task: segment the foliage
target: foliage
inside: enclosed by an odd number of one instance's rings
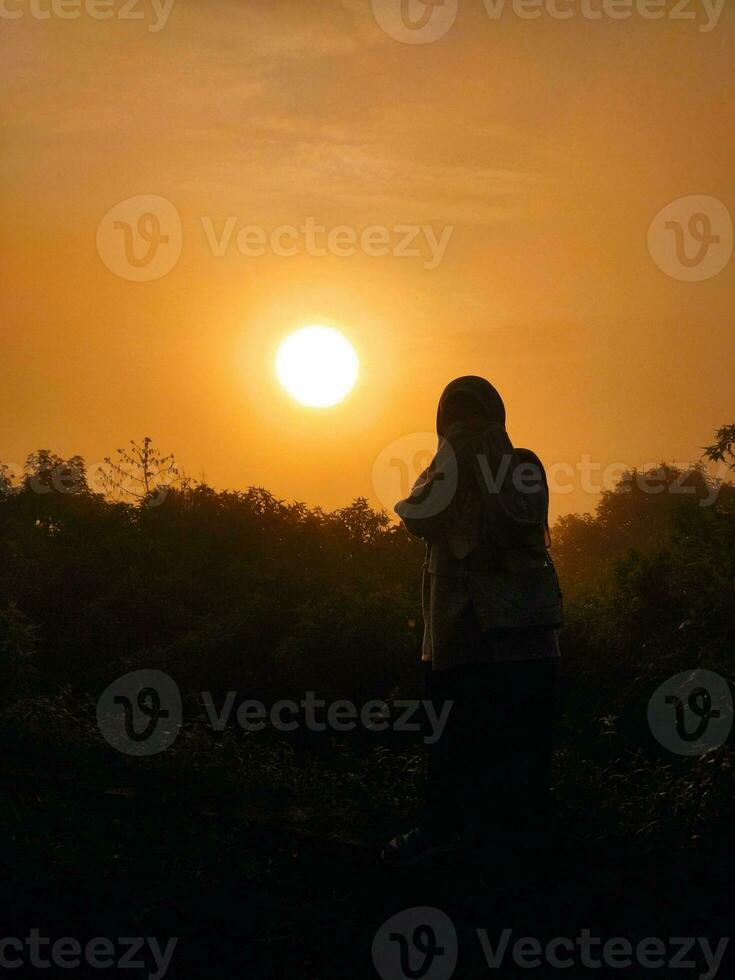
[[[735,424],[731,424],[720,428],[716,433],[716,439],[715,443],[705,448],[704,455],[711,460],[717,462],[727,462],[731,468],[735,469],[735,451],[733,447],[735,444]]]
[[[181,475],[176,465],[173,454],[164,455],[153,446],[152,439],[146,435],[140,444],[130,439],[131,449],[117,448],[115,461],[110,457],[105,458],[106,468],[100,467],[97,472],[100,482],[108,496],[114,499],[126,499],[141,502],[149,506],[155,506],[164,498],[170,487],[181,481]]]
[[[284,787],[292,784],[306,748],[297,738],[265,742],[228,731],[218,738],[205,726],[198,692],[209,691],[217,701],[229,690],[270,703],[314,691],[318,698],[365,700],[420,695],[419,647],[421,545],[361,498],[334,513],[278,500],[264,488],[220,492],[182,479],[153,508],[147,505],[170,458],[153,451],[141,458],[143,491],[135,500],[108,499],[90,491],[80,456],[65,460],[44,449],[29,456],[22,481],[0,498],[0,665],[6,720],[9,702],[16,732],[43,714],[70,744],[94,744],[93,702],[108,683],[129,670],[143,667],[165,669],[181,687],[187,711],[186,735],[177,751],[181,764],[212,768],[219,752],[250,760],[252,778]],[[654,473],[631,472],[601,498],[595,515],[567,515],[553,530],[553,551],[566,597],[568,625],[563,635],[563,704],[559,723],[558,806],[574,815],[594,805],[602,820],[640,836],[676,827],[693,842],[707,819],[723,819],[731,764],[726,749],[713,766],[667,757],[646,729],[646,703],[655,688],[666,676],[699,665],[732,677],[735,653],[735,487],[712,480],[700,465],[684,470],[664,464]],[[416,755],[386,738],[379,744],[341,743],[339,777],[317,760],[298,784],[301,807],[328,782],[349,811],[377,779],[374,767],[408,766],[405,786],[391,790],[393,802],[418,796]]]
[[[0,704],[11,703],[28,693],[35,677],[36,669],[36,631],[26,616],[12,602],[0,608]]]

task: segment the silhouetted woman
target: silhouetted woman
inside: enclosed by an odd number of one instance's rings
[[[430,748],[426,815],[418,827],[393,839],[383,851],[383,860],[392,865],[411,864],[467,841],[478,846],[516,839],[528,844],[542,840],[548,831],[554,665],[559,652],[556,630],[562,623],[561,594],[548,550],[548,488],[543,467],[533,452],[514,448],[505,430],[505,410],[500,395],[487,380],[470,376],[454,380],[441,395],[437,415],[438,450],[434,459],[396,510],[410,533],[425,539],[427,549],[422,590],[424,629],[422,656],[427,668],[428,695],[434,702],[454,701],[443,734]]]

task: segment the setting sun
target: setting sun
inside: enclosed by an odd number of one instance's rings
[[[286,337],[279,346],[275,362],[276,374],[283,388],[299,403],[308,407],[321,408],[330,407],[342,401],[353,388],[359,374],[359,361],[352,345],[340,331],[323,325],[312,325],[300,329]]]

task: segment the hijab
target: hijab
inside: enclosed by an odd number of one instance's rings
[[[449,413],[450,402],[454,399],[461,398],[463,402],[472,404],[474,412],[488,423],[494,423],[504,427],[506,416],[505,409],[501,396],[490,382],[483,378],[476,376],[462,376],[448,384],[441,396],[438,404],[436,425],[438,437],[445,437],[448,426],[447,417]]]
[[[513,467],[524,466],[526,483],[535,476],[536,492],[502,494],[506,507],[524,524],[545,528],[548,536],[548,487],[543,466],[536,454],[527,449],[514,448],[505,430],[506,412],[501,396],[490,382],[478,376],[463,376],[449,383],[440,397],[437,413],[437,433],[441,442],[453,422],[471,415],[477,416],[485,425],[479,431],[467,432],[453,448],[463,457],[462,449],[470,445],[476,458],[486,456],[489,471],[496,472],[501,453],[512,453]],[[460,458],[459,477],[460,504],[465,499],[462,491],[474,482],[465,463]],[[477,531],[469,535],[475,542]]]

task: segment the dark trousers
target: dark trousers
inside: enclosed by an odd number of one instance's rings
[[[438,715],[445,700],[454,702],[442,735],[429,748],[429,769],[426,824],[438,833],[460,832],[479,837],[510,834],[529,835],[548,827],[555,661],[551,658],[530,661],[468,664],[441,671],[427,669],[427,696]]]

